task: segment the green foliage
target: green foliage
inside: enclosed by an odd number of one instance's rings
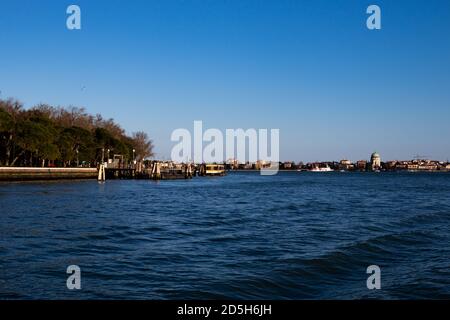
[[[6,111],[0,108],[0,132],[7,132],[11,130],[13,125],[13,121],[11,115]]]
[[[106,150],[110,149],[111,155],[116,154],[122,155],[125,161],[131,161],[133,156],[133,149],[142,149],[138,141],[126,135],[123,129],[111,119],[105,120],[99,115],[93,116],[86,113],[84,109],[72,107],[68,109],[56,108],[43,104],[25,111],[19,102],[12,100],[0,100],[0,165],[20,165],[24,166],[43,165],[51,161],[54,166],[72,166],[78,163],[84,163],[94,167],[102,158],[102,154],[106,156]],[[146,145],[150,149],[154,147],[149,140],[150,144]]]

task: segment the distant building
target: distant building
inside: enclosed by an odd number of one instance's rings
[[[377,170],[381,168],[381,159],[380,155],[376,152],[374,152],[371,156],[370,165],[371,163],[371,169],[373,170]]]
[[[385,168],[388,170],[396,170],[398,163],[397,161],[389,161],[385,163]]]
[[[293,162],[284,162],[282,165],[283,169],[293,169],[295,165]]]
[[[339,169],[342,170],[350,170],[354,169],[354,164],[349,160],[344,159],[339,162]]]
[[[408,162],[406,161],[398,161],[396,165],[396,170],[407,170],[408,168]]]
[[[440,166],[438,161],[426,160],[421,160],[415,159],[415,160],[403,162],[403,165],[399,166],[398,164],[397,169],[401,169],[405,166],[408,171],[434,171],[439,170]]]
[[[360,160],[359,162],[358,160],[356,164],[357,170],[361,171],[365,171],[367,168],[367,161],[365,160]]]
[[[419,163],[415,161],[411,162],[410,161],[407,165],[408,172],[409,171],[417,171],[419,168]]]
[[[438,161],[434,161],[426,160],[427,161],[422,161],[419,165],[419,170],[430,171],[434,171],[438,169]]]

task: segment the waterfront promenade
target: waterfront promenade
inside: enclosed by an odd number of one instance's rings
[[[13,181],[36,180],[45,180],[68,179],[96,179],[99,171],[95,168],[49,168],[27,167],[0,167],[0,181]]]

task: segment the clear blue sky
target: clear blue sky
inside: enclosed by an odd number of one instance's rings
[[[128,131],[146,130],[154,140],[158,157],[169,157],[171,148],[170,135],[175,128],[192,128],[194,120],[202,120],[206,128],[280,128],[282,160],[308,161],[350,159],[367,159],[372,151],[378,151],[384,159],[409,159],[417,153],[442,160],[450,157],[450,1],[381,1],[329,0],[301,1],[238,0],[74,1],[55,0],[13,1],[0,0],[0,82],[1,98],[16,97],[28,107],[40,102],[58,105],[84,106],[91,112],[114,118]],[[369,31],[366,27],[366,7],[376,3],[382,8],[382,31]],[[76,3],[82,8],[82,31],[66,30],[66,7]]]

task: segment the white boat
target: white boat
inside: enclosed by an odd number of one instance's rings
[[[335,170],[331,169],[328,165],[325,167],[317,167],[319,166],[314,167],[309,171],[311,172],[331,172]]]

